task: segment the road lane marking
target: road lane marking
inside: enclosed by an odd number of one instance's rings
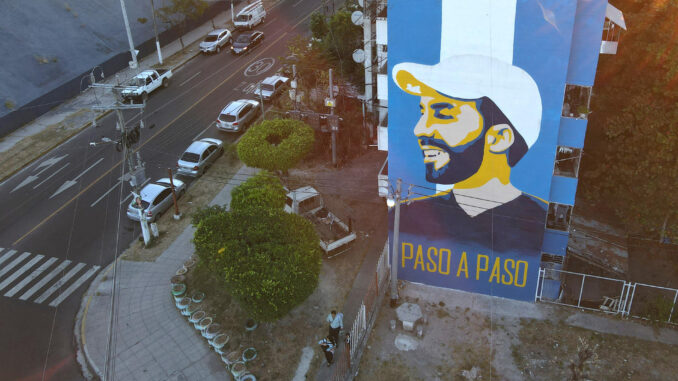
[[[134,152],[138,151],[158,135],[163,132],[215,91],[241,71],[240,70],[246,67],[271,47],[275,46],[278,41],[279,41],[289,33],[284,32],[276,39],[270,45],[263,49],[248,62],[243,65],[206,94],[188,108],[159,130],[147,140],[139,145],[139,146]],[[121,164],[124,160],[120,160],[118,163],[105,172],[98,178],[91,183],[49,215],[13,243],[13,245],[16,245],[60,212],[88,190],[95,184],[109,174]],[[319,6],[316,10],[320,8]]]
[[[38,179],[41,174],[45,171],[64,158],[68,156],[68,154],[59,157],[55,157],[45,160],[33,169],[34,170],[40,169],[41,167],[45,167],[34,175],[29,175],[18,185],[9,193],[11,193],[34,181]]]
[[[193,142],[194,141],[198,140],[200,136],[206,132],[210,127],[216,123],[217,122],[212,122],[203,130],[197,135],[193,138]]]
[[[298,22],[290,29],[293,29],[297,27],[297,26],[303,22],[308,18],[314,13],[322,7],[322,5],[321,5],[317,7],[306,16],[303,18]]]
[[[1,264],[8,259],[14,255],[17,251],[15,250],[10,250],[6,252],[1,256],[0,257],[0,264]],[[0,251],[4,250],[4,248],[0,248]]]
[[[292,7],[296,7],[298,5],[305,0],[301,0],[297,1],[295,4],[294,3]]]
[[[76,184],[80,177],[81,177],[90,170],[104,160],[105,159],[101,158],[98,160],[89,167],[83,171],[77,176],[72,180],[66,180],[50,198],[50,199],[56,196],[71,187]]]
[[[187,83],[202,73],[199,71],[186,80],[182,82],[179,86],[180,87]]]
[[[32,295],[40,289],[46,284],[50,281],[59,273],[68,266],[71,262],[70,260],[66,260],[57,267],[44,278],[42,279],[29,290],[19,297],[19,299],[24,301],[31,297]]]
[[[0,270],[0,277],[7,273],[9,271],[21,262],[28,256],[31,254],[28,252],[23,252],[19,257],[14,259],[12,262],[8,264]]]
[[[45,301],[52,294],[60,288],[72,277],[86,265],[83,263],[77,263],[73,268],[56,282],[47,290],[39,297],[35,301],[35,303],[41,303]]]
[[[121,181],[119,181],[119,182],[107,191],[100,197],[90,205],[90,207],[94,207],[94,206],[111,192],[117,188],[121,185]]]
[[[25,272],[27,271],[43,258],[43,255],[38,255],[32,259],[18,270],[13,273],[0,284],[0,291],[6,287],[19,277]]]
[[[35,189],[50,179],[62,170],[70,165],[70,163],[66,163],[64,166],[58,169],[54,172],[48,177],[44,180],[32,188]]]
[[[35,279],[43,272],[49,268],[58,258],[52,257],[35,270],[28,276],[6,293],[3,295],[6,297],[11,297],[15,295],[19,291],[22,289],[29,283]]]
[[[56,307],[74,291],[79,287],[89,278],[95,273],[99,270],[100,266],[93,266],[65,290],[56,298],[48,305],[52,307]]]

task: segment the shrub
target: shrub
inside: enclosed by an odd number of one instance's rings
[[[232,190],[231,210],[236,211],[242,211],[253,208],[266,210],[275,209],[283,209],[286,198],[286,193],[279,179],[267,171],[263,170]]]
[[[306,124],[300,121],[288,119],[274,119],[264,121],[250,128],[243,136],[238,144],[237,150],[240,160],[248,166],[272,171],[279,170],[285,172],[296,165],[301,159],[309,153],[313,146],[314,140],[314,131]]]

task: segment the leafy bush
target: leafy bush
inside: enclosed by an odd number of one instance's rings
[[[204,266],[211,272],[221,277],[232,295],[253,318],[264,321],[272,321],[284,315],[307,298],[313,291],[317,284],[321,261],[317,235],[311,223],[302,217],[279,210],[272,209],[265,213],[260,210],[247,209],[243,211],[237,211],[208,214],[198,223],[194,238],[196,252]]]
[[[226,208],[222,206],[218,205],[209,206],[201,207],[194,212],[191,216],[191,223],[196,229],[200,221],[212,215],[218,215],[222,214],[226,212]]]
[[[263,170],[257,174],[238,186],[234,188],[231,194],[231,210],[236,211],[243,211],[247,209],[261,209],[265,210],[276,209],[283,209],[286,198],[286,193],[279,179],[267,171]]]
[[[293,167],[305,156],[309,153],[313,146],[314,140],[314,131],[306,124],[300,121],[288,119],[274,119],[264,121],[250,128],[243,136],[238,144],[237,150],[240,160],[248,166],[273,171],[277,170],[286,171]]]

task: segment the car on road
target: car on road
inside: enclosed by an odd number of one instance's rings
[[[169,81],[173,75],[172,70],[169,68],[165,69],[159,68],[157,69],[151,69],[143,71],[131,79],[130,80],[127,85],[121,92],[123,99],[127,101],[146,101],[150,93],[161,87],[165,88],[169,86]]]
[[[205,54],[214,53],[219,53],[223,47],[231,44],[233,40],[231,32],[227,29],[216,29],[207,34],[207,35],[203,41],[199,45],[201,52]]]
[[[261,82],[259,89],[257,89],[256,94],[261,96],[265,101],[269,101],[276,97],[282,93],[289,83],[289,78],[282,76],[278,75],[274,75],[266,78]]]
[[[240,11],[235,18],[234,23],[235,27],[239,29],[251,29],[255,26],[259,24],[264,22],[267,14],[262,2],[258,1],[247,6]]]
[[[204,138],[192,143],[185,151],[177,162],[177,174],[192,177],[196,177],[205,173],[205,172],[224,151],[222,141],[217,139],[208,138]]]
[[[127,210],[127,215],[129,219],[136,221],[140,220],[139,213],[140,209],[150,223],[156,221],[159,216],[173,205],[173,200],[170,182],[169,178],[163,178],[148,184],[143,187],[140,192],[140,203],[134,198],[130,203]],[[177,179],[173,179],[174,186],[177,199],[181,197],[186,191],[186,187],[185,183]]]
[[[223,108],[216,121],[216,125],[219,130],[225,131],[236,132],[240,131],[246,127],[254,120],[260,112],[260,104],[258,101],[246,99],[242,99],[230,102],[227,106]]]
[[[257,46],[263,41],[264,37],[264,33],[260,31],[253,31],[240,34],[231,45],[231,53],[235,55],[245,54],[249,52]]]

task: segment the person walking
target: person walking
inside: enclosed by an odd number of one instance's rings
[[[332,337],[336,344],[339,340],[339,333],[343,328],[343,314],[339,312],[338,314],[336,310],[332,310],[330,314],[327,317],[326,321],[330,323],[329,328],[329,336]]]
[[[327,362],[327,366],[330,367],[333,362],[333,357],[336,347],[336,343],[331,336],[329,336],[319,341],[319,345],[320,345],[325,355]]]

